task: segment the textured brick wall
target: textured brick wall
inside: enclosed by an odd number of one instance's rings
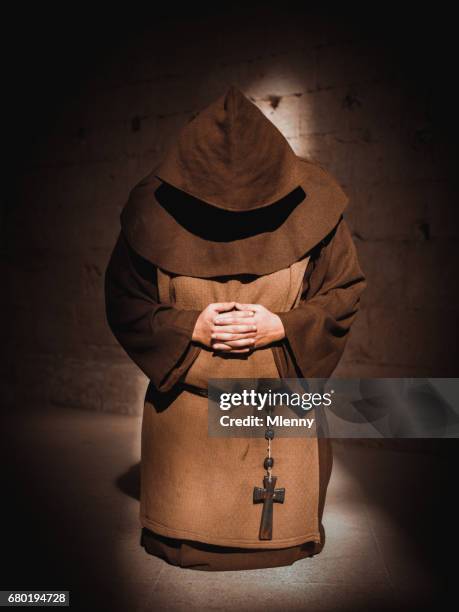
[[[21,144],[21,195],[6,204],[3,217],[4,240],[2,270],[8,298],[2,302],[3,320],[15,322],[3,329],[3,347],[8,351],[8,361],[2,372],[1,388],[7,400],[39,404],[43,402],[134,414],[140,410],[146,380],[117,345],[104,318],[103,274],[119,228],[118,216],[131,187],[148,172],[189,116],[222,94],[231,82],[239,86],[283,132],[297,153],[315,158],[334,174],[351,197],[347,215],[369,285],[344,358],[337,373],[345,375],[392,376],[455,375],[457,350],[451,322],[457,313],[454,290],[457,213],[452,204],[450,150],[436,121],[439,105],[431,75],[424,80],[418,63],[398,54],[401,50],[370,29],[335,24],[332,20],[265,9],[252,15],[232,13],[224,19],[214,16],[153,24],[110,44],[93,63],[85,64],[72,84],[72,64],[67,68],[65,96],[54,101],[56,111],[38,131],[34,147]]]

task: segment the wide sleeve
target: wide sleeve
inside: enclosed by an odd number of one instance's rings
[[[176,309],[171,303],[159,303],[156,267],[136,253],[129,244],[121,230],[110,258],[105,274],[105,305],[107,322],[118,342],[159,391],[168,391],[180,380],[200,351],[199,345],[192,342],[192,334],[200,311]]]
[[[286,336],[277,349],[276,360],[282,377],[307,377],[326,378],[330,376],[341,358],[348,338],[350,329],[358,312],[361,293],[367,285],[358,261],[356,249],[348,227],[342,216],[334,229],[313,252],[304,278],[301,298],[298,306],[287,312],[277,312],[283,323]]]

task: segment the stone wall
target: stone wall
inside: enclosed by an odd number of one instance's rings
[[[146,379],[118,346],[104,319],[103,274],[119,229],[119,214],[131,187],[152,169],[187,118],[222,94],[234,82],[280,128],[297,153],[319,161],[335,175],[351,198],[346,214],[368,281],[362,308],[337,374],[349,376],[453,376],[457,373],[455,261],[457,234],[457,207],[453,207],[451,150],[444,128],[443,103],[446,94],[436,87],[441,76],[427,63],[421,37],[405,45],[402,36],[318,15],[301,14],[267,7],[255,12],[229,11],[227,15],[187,15],[179,21],[169,17],[147,23],[123,36],[123,29],[98,44],[92,33],[92,50],[80,64],[74,57],[63,72],[49,70],[47,78],[54,83],[41,107],[46,116],[33,112],[16,148],[20,151],[20,193],[6,202],[3,211],[2,270],[7,299],[2,300],[4,326],[2,342],[8,356],[0,382],[5,401],[41,405],[45,403],[132,414],[140,411]],[[24,96],[28,77],[36,88],[39,78],[27,72],[21,76]],[[40,91],[32,90],[30,104],[39,103]]]

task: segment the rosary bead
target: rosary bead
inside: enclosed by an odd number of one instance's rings
[[[273,467],[274,461],[275,460],[271,457],[266,457],[264,461],[264,467],[266,470]]]
[[[270,429],[267,429],[265,433],[265,439],[270,440],[272,440],[274,437],[274,430]]]

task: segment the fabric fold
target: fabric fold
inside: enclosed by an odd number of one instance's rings
[[[244,274],[264,275],[283,269],[304,256],[334,228],[348,202],[348,196],[327,170],[320,165],[295,154],[287,140],[267,117],[234,86],[184,126],[160,162],[132,189],[120,215],[121,227],[132,248],[145,259],[171,273],[203,278]]]
[[[346,222],[343,218],[327,239],[327,243],[320,248],[320,252],[312,256],[311,270],[307,272],[300,301],[297,307],[287,312],[277,312],[283,323],[286,336],[282,344],[282,349],[287,352],[288,358],[277,356],[285,377],[297,376],[323,378],[329,377],[337,365],[345,347],[350,329],[359,309],[360,296],[367,285],[358,261],[356,249]]]
[[[199,347],[192,343],[192,335],[200,310],[177,309],[171,304],[159,302],[156,280],[156,269],[147,261],[138,256],[130,247],[121,232],[118,237],[105,273],[105,297],[107,321],[115,337],[129,356],[160,391],[169,391],[183,374],[199,352]]]

